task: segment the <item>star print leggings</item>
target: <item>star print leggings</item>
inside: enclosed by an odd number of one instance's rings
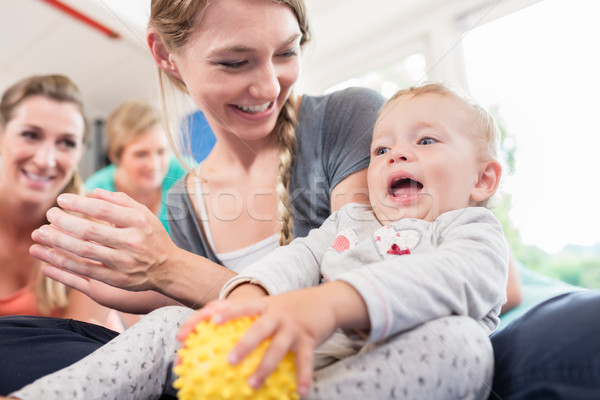
[[[306,399],[485,399],[490,391],[493,372],[493,352],[489,338],[478,324],[468,317],[451,316],[430,321],[414,329],[397,335],[384,342],[365,346],[360,351],[315,371],[311,392]],[[172,363],[179,344],[175,338],[181,324],[192,311],[182,307],[165,307],[149,314],[129,329],[87,357],[55,373],[46,376],[10,395],[23,400],[44,399],[161,399],[174,398]]]

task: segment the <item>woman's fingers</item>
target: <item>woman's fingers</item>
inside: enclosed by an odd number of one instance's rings
[[[68,213],[58,208],[52,208],[47,213],[47,217],[51,225],[43,226],[36,230],[32,236],[38,242],[49,246],[58,247],[58,242],[55,243],[51,240],[60,240],[65,244],[70,240],[80,246],[81,239],[87,241],[94,241],[110,247],[117,247],[122,244],[123,240],[122,235],[120,230],[110,225],[81,217]],[[73,250],[73,246],[69,246],[72,252],[79,254],[79,251]],[[60,248],[68,249],[63,247]]]
[[[66,210],[104,221],[119,227],[136,226],[142,226],[146,221],[146,212],[151,213],[146,207],[136,202],[128,196],[123,193],[114,193],[101,190],[94,190],[93,194],[99,197],[90,197],[72,194],[62,194],[57,198],[57,202],[60,207]]]
[[[41,271],[44,275],[65,285],[69,287],[77,290],[87,295],[89,290],[89,283],[88,279],[83,277],[79,275],[74,274],[66,270],[61,269],[48,264],[43,264],[41,267]]]
[[[128,275],[117,270],[111,269],[104,264],[87,258],[83,258],[76,255],[54,249],[47,248],[38,244],[33,244],[29,250],[30,254],[44,262],[63,270],[67,273],[72,273],[101,281],[109,285],[126,289],[131,288],[137,290],[146,290],[142,287],[129,285]],[[61,278],[66,275],[60,275]]]
[[[109,265],[114,264],[114,252],[112,248],[104,246],[95,241],[85,240],[67,233],[53,225],[45,225],[36,230],[32,233],[32,237],[37,243],[50,248],[41,248],[37,247],[33,250],[30,250],[30,253],[48,263],[62,268],[71,269],[67,264],[77,267],[78,262],[74,265],[70,263],[76,256],[79,261],[84,261],[80,258],[88,259]],[[82,224],[90,221],[81,221]],[[81,271],[74,271],[80,274]],[[64,252],[69,254],[60,254]]]

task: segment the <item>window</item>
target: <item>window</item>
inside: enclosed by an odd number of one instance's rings
[[[386,98],[390,97],[398,90],[413,85],[417,82],[426,79],[426,65],[424,53],[414,53],[386,66],[374,71],[370,71],[364,74],[335,85],[328,89],[326,93],[353,86],[369,87],[378,91]]]
[[[600,146],[600,128],[595,117],[600,106],[600,54],[597,50],[596,38],[600,37],[600,26],[596,20],[596,3],[585,0],[564,1],[560,0],[514,0],[497,2],[471,13],[465,11],[462,18],[455,20],[449,15],[447,19],[423,24],[419,37],[427,38],[417,50],[414,41],[398,42],[384,51],[381,58],[386,59],[392,51],[409,55],[384,67],[366,73],[333,86],[329,91],[351,86],[366,86],[378,90],[387,98],[398,89],[430,79],[466,86],[475,99],[496,114],[508,135],[504,144],[514,145],[514,174],[505,174],[501,191],[505,193],[503,207],[510,207],[507,218],[513,227],[507,236],[518,259],[531,268],[573,284],[600,288],[600,187],[597,176],[600,171],[600,158],[596,155]],[[487,23],[481,22],[490,18],[499,18]]]
[[[468,32],[462,40],[468,86],[472,95],[489,108],[496,108],[507,131],[516,140],[515,173],[505,179],[504,191],[512,195],[510,219],[519,233],[526,252],[516,256],[532,267],[576,284],[600,288],[600,227],[599,186],[597,175],[600,170],[600,161],[597,155],[600,142],[600,129],[597,121],[600,87],[600,54],[597,50],[597,39],[600,35],[600,27],[596,20],[597,3],[584,0],[545,0]]]

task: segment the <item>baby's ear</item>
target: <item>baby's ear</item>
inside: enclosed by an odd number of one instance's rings
[[[479,171],[478,180],[474,188],[471,193],[471,200],[476,203],[484,202],[493,196],[497,189],[501,178],[502,168],[498,161],[492,159],[482,162],[481,162]]]

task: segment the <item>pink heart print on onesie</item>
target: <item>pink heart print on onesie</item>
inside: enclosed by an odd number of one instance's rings
[[[349,229],[340,231],[336,237],[331,245],[331,248],[341,253],[353,247],[358,242],[358,238],[355,232],[351,229]]]
[[[372,237],[378,252],[381,257],[385,259],[398,255],[410,254],[412,250],[416,248],[420,241],[422,236],[421,232],[416,229],[403,229],[397,230],[392,226],[387,225],[380,228],[374,232]]]

